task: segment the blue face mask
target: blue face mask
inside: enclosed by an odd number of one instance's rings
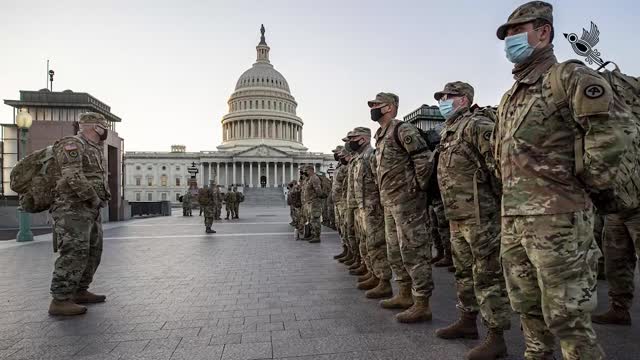
[[[506,37],[504,41],[505,47],[506,56],[509,61],[515,64],[523,63],[529,58],[535,49],[535,47],[530,45],[528,41],[528,32],[525,32]]]
[[[442,100],[438,102],[439,109],[442,116],[446,119],[447,119],[453,114],[454,110],[453,103],[453,99],[448,99],[446,100]]]

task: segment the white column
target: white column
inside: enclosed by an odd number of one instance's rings
[[[253,175],[252,177],[253,170],[252,172],[253,166],[253,162],[250,162],[249,171],[249,178],[250,176],[249,183],[250,185],[248,186],[252,187],[254,186],[253,183]]]
[[[208,170],[209,176],[209,181],[210,183],[213,179],[213,162],[208,162],[209,172]]]
[[[281,163],[282,167],[282,184],[284,185],[286,184],[285,173],[285,164],[287,163],[283,162]]]
[[[237,162],[233,161],[233,178],[231,184],[236,184],[236,163]]]
[[[244,175],[244,162],[241,162],[241,177],[240,182],[244,187],[245,182]]]
[[[261,186],[261,162],[257,162],[257,170],[258,172],[257,177],[257,186]]]
[[[216,164],[216,182],[219,186],[220,182],[220,176],[219,178],[220,168],[219,161],[217,161]]]
[[[266,170],[266,187],[269,187],[269,164],[268,159],[266,162],[265,160]]]
[[[290,165],[290,181],[294,180],[293,164],[293,162],[291,162]]]
[[[199,180],[201,187],[204,185],[204,163],[201,162],[199,165]],[[158,180],[159,182],[159,177]]]
[[[229,184],[228,179],[228,164],[229,163],[225,162],[225,187],[228,187]]]

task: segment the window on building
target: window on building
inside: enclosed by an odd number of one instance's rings
[[[166,170],[166,166],[162,166],[162,170]]]
[[[176,201],[180,201],[180,195],[181,197],[180,193],[176,193]]]
[[[161,195],[161,199],[162,201],[166,201],[167,199],[167,193],[162,193]]]
[[[137,186],[141,186],[141,179],[142,178],[138,177],[136,178],[135,179],[135,185]]]
[[[136,170],[141,170],[141,166],[137,165],[136,168]]]
[[[152,170],[152,166],[149,165],[147,168],[147,170]]]
[[[176,168],[176,171],[180,171],[180,166],[176,166],[175,170]]]
[[[153,179],[154,178],[151,177],[147,178],[147,186],[153,186]]]
[[[180,178],[176,178],[175,181],[175,186],[181,186],[181,183]]]
[[[151,193],[147,193],[147,200],[149,201],[153,201],[153,194]]]
[[[161,178],[161,186],[165,186],[166,187],[167,185],[168,179],[166,175],[162,175]]]
[[[141,193],[136,193],[135,196],[136,201],[141,201]]]

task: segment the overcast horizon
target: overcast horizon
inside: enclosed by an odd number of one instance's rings
[[[496,29],[522,1],[507,0],[442,2],[430,1],[324,1],[320,4],[297,1],[164,1],[14,1],[0,0],[0,11],[4,16],[0,28],[4,49],[0,55],[0,98],[19,99],[19,90],[38,90],[45,87],[47,58],[56,73],[53,85],[54,91],[70,90],[89,93],[110,106],[112,112],[124,120],[116,129],[125,140],[125,151],[169,151],[172,144],[185,144],[188,151],[215,150],[222,140],[220,121],[227,112],[227,100],[234,90],[238,77],[255,62],[260,25],[264,23],[271,62],[285,77],[298,104],[297,114],[304,121],[303,140],[311,152],[329,152],[349,130],[356,126],[369,126],[374,132],[378,126],[370,120],[366,101],[380,91],[394,92],[401,98],[398,119],[424,104],[436,105],[432,95],[450,81],[461,80],[473,84],[479,105],[496,105],[504,92],[512,85],[511,64],[504,58],[503,43],[495,37]],[[582,33],[592,20],[600,29],[600,41],[596,46],[604,59],[615,61],[625,73],[640,77],[639,48],[631,44],[640,7],[638,3],[630,0],[602,3],[594,0],[548,1],[554,5],[555,51],[559,61],[577,57],[561,33]],[[0,108],[0,123],[12,123],[12,107],[3,104]]]

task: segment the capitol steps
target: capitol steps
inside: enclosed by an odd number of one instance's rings
[[[282,188],[278,187],[254,188],[245,187],[244,190],[245,200],[240,206],[265,206],[282,207],[286,206],[286,200],[283,193]]]

